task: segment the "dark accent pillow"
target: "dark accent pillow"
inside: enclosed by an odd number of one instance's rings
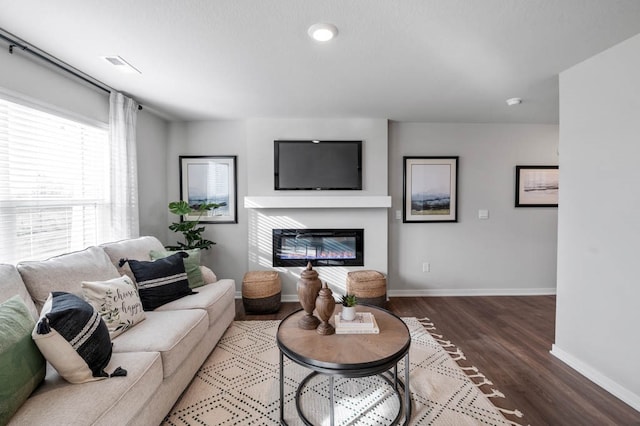
[[[196,288],[205,285],[202,272],[200,268],[201,254],[200,249],[193,249],[189,250],[181,250],[190,255],[182,260],[184,264],[190,288]],[[152,261],[159,259],[165,258],[176,253],[176,251],[165,251],[151,250],[149,254]]]
[[[126,371],[118,367],[114,373],[110,375],[104,370],[109,363],[112,353],[112,347],[108,329],[98,312],[91,305],[74,294],[62,292],[52,292],[43,307],[40,318],[32,333],[32,337],[40,350],[45,357],[64,379],[72,383],[82,383],[107,378],[111,376],[126,376]]]
[[[0,304],[0,425],[5,425],[45,377],[46,367],[45,360],[30,336],[36,323],[21,297],[16,295]]]
[[[141,301],[145,311],[151,311],[160,306],[188,295],[194,294],[189,285],[183,261],[183,258],[189,256],[184,252],[178,252],[170,256],[152,261],[144,261],[121,259],[120,266],[128,262],[136,280]]]

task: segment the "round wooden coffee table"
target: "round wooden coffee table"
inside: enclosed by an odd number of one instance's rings
[[[409,387],[409,351],[411,339],[407,326],[399,317],[385,310],[373,306],[359,305],[356,310],[372,312],[380,329],[379,334],[335,334],[327,336],[320,335],[314,330],[305,330],[298,328],[297,324],[300,317],[304,315],[304,310],[294,312],[281,321],[277,333],[277,342],[280,352],[280,420],[283,425],[287,424],[284,418],[284,379],[283,364],[285,356],[294,362],[311,370],[310,374],[299,383],[296,395],[296,406],[299,417],[306,425],[312,425],[305,416],[300,403],[300,393],[310,379],[318,374],[328,375],[330,380],[330,421],[334,425],[334,377],[354,378],[378,375],[392,386],[400,402],[399,411],[392,425],[399,423],[404,407],[405,421],[407,425],[411,414],[411,401]],[[401,358],[405,360],[405,368],[404,381],[398,377],[397,365]],[[336,306],[336,314],[340,312],[342,306]]]

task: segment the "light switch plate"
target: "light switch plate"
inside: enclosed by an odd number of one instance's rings
[[[478,218],[482,220],[490,219],[489,218],[489,210],[484,209],[480,209],[479,211],[478,209]]]

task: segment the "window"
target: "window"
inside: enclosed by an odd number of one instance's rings
[[[107,126],[91,124],[68,118],[20,103],[0,97],[0,263],[13,263],[25,260],[43,259],[62,253],[81,249],[110,239],[110,157]]]

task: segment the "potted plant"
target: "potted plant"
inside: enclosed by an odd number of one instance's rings
[[[356,317],[356,311],[355,307],[357,304],[357,297],[353,294],[346,294],[341,296],[342,311],[341,318],[346,321],[353,321]]]
[[[169,227],[171,231],[182,233],[185,242],[178,241],[176,245],[165,247],[170,250],[208,249],[216,243],[203,237],[201,233],[205,231],[205,226],[198,226],[202,216],[209,210],[214,210],[227,204],[225,203],[205,203],[191,206],[185,201],[173,201],[168,206],[170,212],[181,217],[188,216],[195,216],[196,220],[184,220],[172,223]]]

